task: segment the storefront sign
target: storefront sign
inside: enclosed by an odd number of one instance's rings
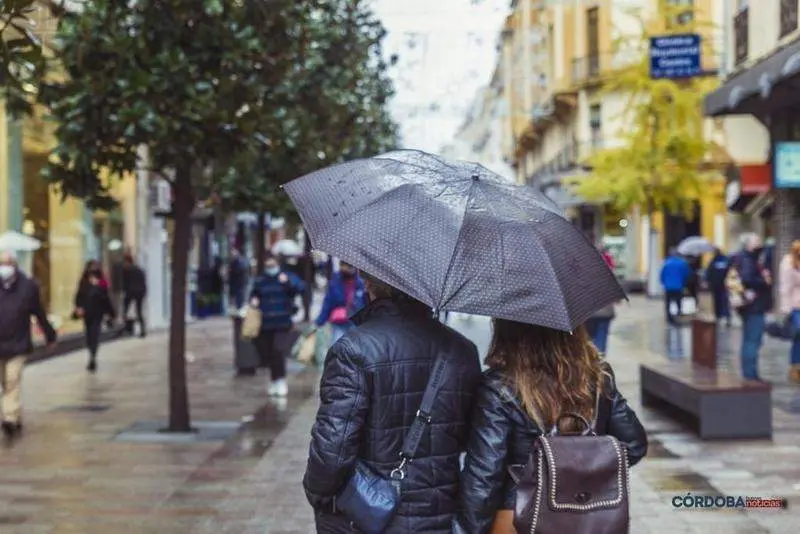
[[[652,78],[666,78],[671,79],[690,78],[701,74],[701,37],[697,34],[675,35],[650,38],[650,74]]]
[[[800,142],[775,142],[774,165],[774,182],[775,188],[800,188]]]

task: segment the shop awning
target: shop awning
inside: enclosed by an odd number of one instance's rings
[[[735,166],[730,168],[727,174],[726,195],[726,203],[729,210],[735,212],[745,212],[753,201],[769,194],[772,188],[772,165],[768,163],[760,164]]]
[[[800,85],[795,86],[795,75],[800,74],[800,40],[795,40],[781,49],[729,79],[719,88],[706,97],[704,103],[704,112],[706,116],[717,116],[753,113],[780,106],[782,100],[790,98],[796,101],[796,91],[800,90]]]

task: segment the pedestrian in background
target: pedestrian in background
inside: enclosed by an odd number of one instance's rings
[[[116,315],[113,305],[111,301],[108,288],[101,285],[102,273],[95,265],[90,262],[80,280],[74,301],[75,309],[72,316],[83,320],[86,343],[89,354],[87,369],[90,373],[95,373],[97,369],[97,357],[103,321],[107,320],[109,328],[113,326],[113,321]]]
[[[766,314],[772,307],[772,279],[769,271],[760,261],[763,250],[760,237],[753,233],[742,236],[743,250],[734,257],[733,264],[737,271],[744,290],[745,303],[738,310],[743,320],[742,344],[740,353],[742,374],[744,378],[752,380],[760,380],[758,369],[759,354],[766,325]]]
[[[800,383],[800,240],[795,240],[792,245],[791,251],[781,260],[779,274],[779,292],[780,302],[779,307],[781,313],[787,315],[787,322],[789,323],[792,336],[792,340],[790,352],[790,367],[789,378],[791,382]]]
[[[125,321],[125,327],[129,335],[133,335],[134,331],[134,321],[129,318],[129,310],[131,303],[135,306],[136,320],[139,324],[140,328],[140,338],[146,337],[146,328],[143,313],[143,303],[147,295],[147,284],[145,272],[134,261],[132,254],[126,252],[123,262],[123,272],[122,276],[123,290],[123,308],[122,315]]]
[[[665,261],[660,274],[660,280],[665,293],[665,307],[667,322],[672,325],[677,324],[677,317],[682,316],[682,300],[692,274],[691,268],[686,260],[680,256],[675,248],[671,248],[668,257]],[[672,307],[674,303],[677,313],[673,314]]]
[[[730,267],[730,260],[721,249],[717,248],[705,272],[705,280],[712,295],[715,316],[717,321],[725,319],[727,327],[731,327],[731,315],[729,297],[726,281]]]
[[[366,304],[366,292],[364,283],[354,266],[342,262],[338,273],[334,275],[328,285],[325,297],[319,314],[316,320],[316,326],[321,327],[327,324],[331,324],[331,344],[335,343],[349,330],[354,326],[350,317],[363,308]]]
[[[574,413],[589,421],[596,420],[601,403],[608,403],[607,420],[597,420],[595,426],[598,434],[615,436],[626,449],[630,465],[634,465],[645,456],[647,449],[647,435],[636,414],[618,390],[611,367],[602,361],[582,326],[571,333],[539,326],[495,319],[493,323],[494,333],[486,364],[489,368],[478,390],[472,417],[464,470],[461,477],[460,504],[454,532],[471,534],[498,533],[514,533],[512,524],[516,499],[516,487],[508,471],[509,466],[526,464],[536,439],[553,428],[562,414]],[[560,428],[561,433],[575,428]]]
[[[35,317],[45,336],[48,347],[52,347],[56,342],[57,336],[48,319],[41,301],[39,285],[19,270],[16,256],[12,251],[0,252],[0,380],[2,387],[2,429],[7,437],[12,437],[22,431],[21,381],[27,355],[33,351],[31,335],[31,317]]]
[[[336,507],[337,497],[348,483],[358,463],[386,476],[401,463],[401,452],[407,431],[419,417],[426,418],[424,434],[410,461],[404,463],[402,498],[396,513],[384,533],[424,532],[431,534],[449,534],[457,505],[460,464],[459,458],[466,444],[471,405],[481,373],[475,344],[432,317],[430,308],[387,284],[362,272],[370,303],[353,318],[358,327],[329,350],[320,387],[321,402],[313,428],[307,468],[303,482],[307,497],[314,509],[317,533],[347,533],[357,531],[351,527],[352,518],[346,516]],[[433,368],[444,365],[429,414],[419,411]]]
[[[244,306],[247,286],[249,282],[250,271],[249,264],[245,258],[243,258],[239,250],[235,248],[232,249],[227,271],[228,277],[228,288],[231,305],[235,307],[237,311]]]
[[[264,272],[255,280],[250,296],[251,304],[261,310],[261,330],[254,342],[260,358],[262,367],[270,367],[270,382],[267,393],[272,396],[285,397],[289,394],[286,379],[286,358],[290,348],[293,317],[298,310],[294,299],[304,291],[304,283],[293,273],[283,271],[277,259],[272,255],[267,255]]]
[[[592,341],[601,355],[605,356],[607,352],[608,340],[610,333],[610,327],[612,322],[615,317],[615,308],[613,304],[609,305],[599,310],[586,322],[585,326]],[[598,249],[601,253],[606,264],[612,272],[615,271],[616,265],[613,257],[607,249],[598,244]]]

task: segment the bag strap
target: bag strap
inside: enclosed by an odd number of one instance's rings
[[[447,363],[444,357],[438,356],[435,361],[433,370],[426,386],[422,401],[413,421],[405,437],[400,455],[402,463],[390,473],[393,479],[400,479],[405,478],[405,467],[407,463],[413,460],[425,430],[432,420],[432,409],[444,378],[444,373]]]

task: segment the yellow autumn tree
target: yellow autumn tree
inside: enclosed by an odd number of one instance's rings
[[[603,91],[624,95],[627,100],[616,147],[598,151],[586,162],[592,171],[576,183],[577,192],[587,199],[608,201],[625,214],[637,205],[649,215],[662,210],[691,212],[695,201],[703,194],[720,161],[726,159],[722,149],[706,137],[702,102],[705,95],[718,84],[714,76],[702,76],[684,80],[654,79],[650,77],[649,43],[651,37],[694,32],[698,31],[697,13],[689,22],[680,23],[683,8],[667,7],[662,1],[658,15],[647,18],[631,12],[640,22],[641,34],[615,43],[618,56],[633,58],[632,63],[609,76]]]

